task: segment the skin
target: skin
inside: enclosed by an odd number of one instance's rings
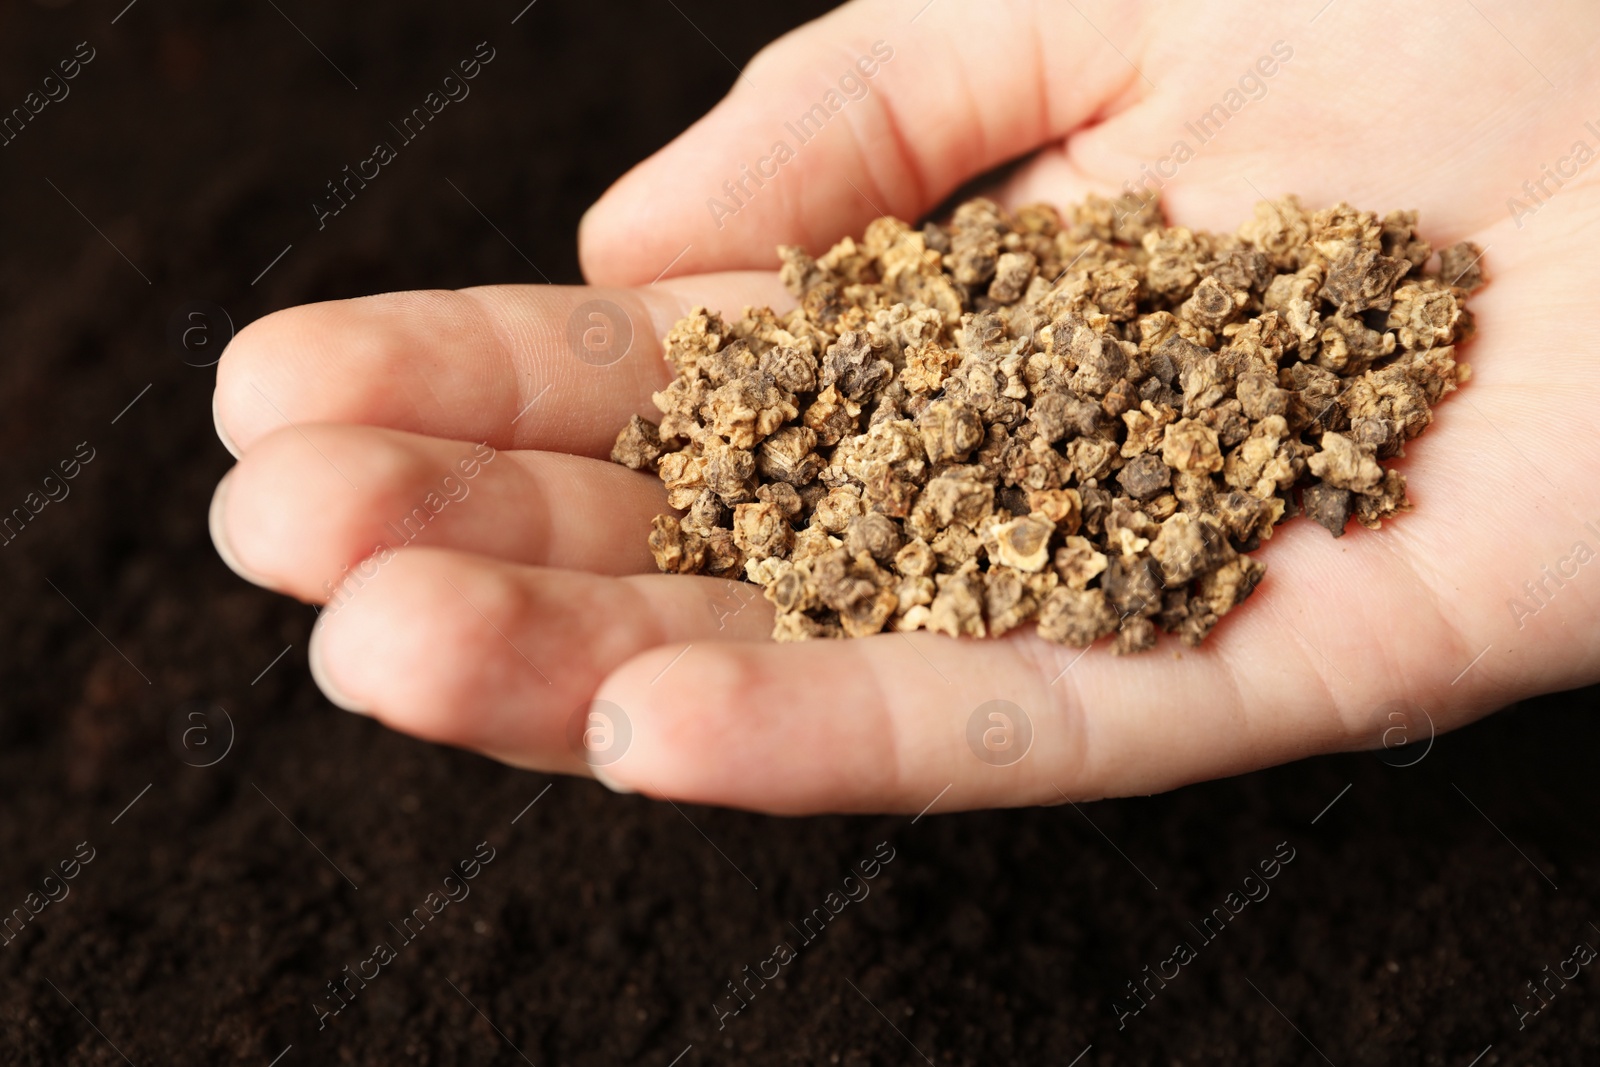
[[[1146,793],[1331,751],[1423,740],[1523,697],[1600,680],[1600,562],[1577,562],[1575,543],[1599,550],[1600,360],[1597,166],[1533,199],[1522,189],[1591,134],[1600,8],[1575,2],[1529,11],[1489,0],[1442,8],[1364,0],[1282,3],[966,3],[889,1],[851,4],[763,50],[719,107],[612,187],[583,221],[580,253],[592,288],[508,287],[389,295],[282,310],[242,330],[222,358],[215,400],[219,432],[241,461],[218,487],[211,523],[219,551],[245,578],[309,602],[361,561],[373,576],[315,627],[310,661],[329,699],[418,737],[473,749],[521,766],[580,774],[591,770],[569,742],[568,722],[594,699],[620,707],[633,735],[624,755],[598,771],[613,788],[780,813],[945,810]],[[772,274],[774,244],[800,243],[815,253],[884,212],[918,219],[967,181],[1019,158],[992,192],[1009,204],[1114,193],[1171,149],[1280,40],[1294,52],[1160,190],[1172,223],[1231,230],[1259,197],[1297,192],[1308,207],[1417,208],[1433,246],[1476,240],[1492,283],[1473,298],[1479,335],[1460,354],[1475,372],[1401,461],[1417,510],[1335,541],[1308,521],[1289,522],[1261,549],[1267,580],[1197,651],[1170,641],[1137,658],[1059,648],[1024,632],[981,643],[925,634],[791,645],[769,643],[770,608],[716,580],[656,575],[643,539],[664,498],[656,479],[605,462],[614,433],[668,378],[655,339],[692,306],[791,305]],[[719,228],[706,204],[881,39],[895,51],[854,99]],[[603,368],[576,359],[565,335],[576,306],[599,297],[624,309],[636,338],[625,359]],[[1022,707],[1034,732],[1026,757],[1006,767],[978,760],[965,739],[974,709],[995,699]],[[454,474],[465,491],[404,548],[386,529]],[[470,480],[459,477],[472,441],[499,450]]]

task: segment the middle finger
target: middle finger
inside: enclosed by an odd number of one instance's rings
[[[651,518],[665,509],[665,493],[657,479],[606,461],[546,452],[511,451],[371,427],[320,425],[282,430],[265,438],[220,482],[210,514],[213,536],[225,561],[247,579],[306,600],[325,601],[350,568],[385,548],[395,550],[414,544],[456,549],[515,562],[620,575],[655,571],[645,537]]]

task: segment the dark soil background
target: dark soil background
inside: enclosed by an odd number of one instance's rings
[[[1600,1056],[1600,994],[1591,965],[1521,1026],[1512,1002],[1584,941],[1600,946],[1595,691],[1545,698],[1425,747],[1329,758],[1149,798],[1034,811],[787,821],[617,797],[590,783],[532,775],[398,737],[322,701],[304,665],[312,610],[246,586],[217,560],[205,531],[210,491],[231,461],[212,433],[207,356],[171,344],[168,324],[193,300],[223,307],[236,326],[291,303],[402,288],[578,279],[573,235],[582,210],[620,173],[703,112],[732,83],[734,61],[827,5],[648,0],[624,6],[556,0],[481,3],[140,0],[0,2],[0,108],[10,110],[83,40],[97,56],[0,156],[0,512],[10,510],[85,441],[95,459],[0,555],[0,914],[11,915],[75,851],[94,858],[0,953],[0,1063],[9,1065],[696,1064],[1579,1064]],[[499,54],[457,104],[320,234],[308,205],[325,182],[486,38]],[[320,1031],[313,1004],[484,840],[496,857],[435,921]],[[879,878],[738,1015],[719,1021],[711,1004],[761,959],[883,842],[896,851]],[[1283,841],[1295,858],[1210,945],[1187,926],[1218,905]],[[1112,1000],[1186,938],[1199,956],[1119,1031]],[[446,181],[450,180],[540,268],[534,269]],[[215,309],[188,323],[225,330]]]

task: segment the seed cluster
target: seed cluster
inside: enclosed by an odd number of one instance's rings
[[[926,629],[957,636],[998,636],[1031,621],[1044,639],[1083,647],[1115,632],[1118,653],[1152,648],[1161,629],[1194,646],[1259,583],[1265,566],[1248,555],[1284,520],[1302,512],[1339,537],[1352,517],[1369,528],[1408,504],[1403,475],[1383,465],[1431,422],[1431,406],[1469,376],[1452,346],[1472,333],[1464,298],[1482,283],[1479,249],[1465,241],[1434,255],[1407,210],[1381,217],[1343,204],[1308,213],[1294,197],[1260,204],[1233,236],[1166,226],[1153,202],[1092,198],[1063,215],[1043,204],[1008,212],[984,198],[961,204],[947,226],[881,218],[817,259],[794,247],[781,247],[782,278],[800,305],[786,315],[749,307],[738,320],[698,307],[664,339],[675,380],[654,396],[659,426],[636,416],[617,438],[613,459],[660,476],[676,514],[657,516],[648,541],[662,571],[750,579],[777,606],[776,639],[792,640]]]

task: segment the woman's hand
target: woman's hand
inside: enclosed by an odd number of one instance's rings
[[[1024,805],[1147,792],[1327,751],[1420,739],[1525,696],[1600,679],[1600,519],[1599,193],[1585,164],[1600,147],[1593,46],[1600,10],[1574,3],[1529,10],[1481,0],[1441,13],[1365,0],[1279,4],[977,3],[886,0],[852,4],[764,50],[719,108],[612,188],[584,221],[581,253],[594,288],[504,287],[372,297],[280,311],[240,333],[219,367],[217,426],[241,461],[218,488],[211,524],[223,558],[255,583],[328,606],[313,635],[311,664],[329,698],[407,732],[538,769],[598,773],[612,785],[680,799],[789,813]],[[1270,567],[1261,588],[1194,651],[1169,640],[1138,658],[1064,649],[1025,632],[979,642],[921,633],[791,645],[769,643],[770,607],[751,585],[655,574],[644,536],[665,501],[659,482],[606,461],[614,434],[669,377],[656,340],[692,305],[789,304],[770,269],[778,242],[820,250],[884,212],[915,220],[973,177],[1030,152],[994,192],[1009,203],[1158,188],[1173,223],[1231,230],[1259,199],[1296,191],[1311,208],[1342,199],[1372,210],[1417,207],[1434,247],[1469,238],[1483,246],[1490,285],[1473,298],[1479,335],[1460,353],[1475,373],[1402,462],[1417,510],[1334,541],[1311,522],[1286,523],[1258,554]],[[994,728],[1015,747],[997,755],[968,740]]]

